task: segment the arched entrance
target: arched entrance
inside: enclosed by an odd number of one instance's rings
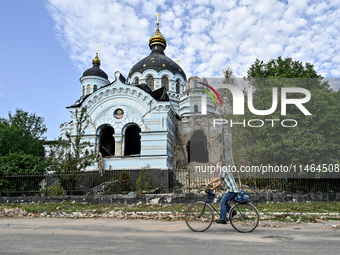
[[[100,126],[99,141],[99,151],[102,155],[104,157],[114,156],[115,154],[115,140],[113,136],[114,132],[115,134],[113,127],[109,125],[105,125],[101,127]]]
[[[124,156],[126,156],[139,155],[141,151],[141,138],[140,134],[141,130],[138,125],[134,124],[127,126],[125,133]]]
[[[209,162],[209,157],[207,147],[207,139],[203,131],[201,130],[196,130],[192,135],[190,140],[187,145],[188,161],[191,162],[196,162],[205,163]]]

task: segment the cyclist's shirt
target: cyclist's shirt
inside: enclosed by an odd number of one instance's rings
[[[224,188],[225,193],[232,192],[236,193],[240,191],[239,190],[236,183],[234,178],[231,172],[229,171],[223,172],[225,171],[221,171],[219,175],[222,179],[222,183]]]

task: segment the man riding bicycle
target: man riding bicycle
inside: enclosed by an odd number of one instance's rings
[[[227,211],[229,214],[230,208],[228,202],[232,199],[238,194],[239,190],[236,183],[234,178],[231,172],[226,170],[227,171],[222,171],[222,165],[219,161],[216,165],[217,170],[221,170],[219,176],[214,179],[206,184],[207,188],[210,184],[217,183],[210,189],[214,190],[219,187],[223,184],[224,192],[225,192],[221,199],[220,204],[220,219],[215,220],[216,223],[222,224],[226,224],[227,222],[227,217],[226,219]]]

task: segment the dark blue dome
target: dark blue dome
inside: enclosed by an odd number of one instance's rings
[[[92,62],[93,66],[85,71],[83,74],[83,77],[88,76],[98,76],[103,78],[108,79],[108,75],[100,68],[100,63],[101,63],[98,57],[98,53],[96,53],[96,57],[94,58]]]
[[[129,73],[129,77],[131,77],[133,73],[138,72],[142,73],[146,70],[148,69],[152,69],[158,72],[162,70],[168,70],[174,74],[180,74],[184,79],[185,81],[186,77],[186,76],[184,72],[179,65],[164,54],[163,50],[157,50],[153,49],[150,55],[141,60],[133,66]],[[161,48],[161,45],[157,47]]]

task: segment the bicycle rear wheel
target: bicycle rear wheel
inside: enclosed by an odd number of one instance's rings
[[[213,213],[211,208],[210,205],[203,202],[197,202],[197,203],[190,205],[187,210],[185,214],[185,221],[188,227],[193,231],[198,232],[202,232],[208,229],[211,225],[213,221]]]
[[[257,227],[259,220],[259,214],[256,208],[256,207],[249,203],[240,203],[235,205],[231,208],[231,209],[229,213],[229,219],[231,224],[236,231],[243,233],[251,232]],[[234,214],[234,217],[230,216]]]

